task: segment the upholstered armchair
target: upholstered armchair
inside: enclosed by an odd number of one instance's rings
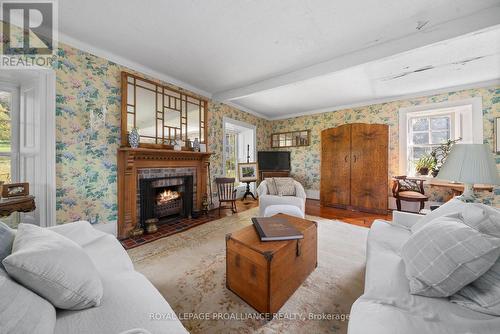
[[[268,185],[268,181],[265,180],[261,182],[256,191],[258,196],[259,202],[259,212],[260,216],[264,216],[265,210],[268,206],[275,205],[291,205],[299,208],[302,213],[306,212],[305,211],[305,207],[306,195],[304,188],[298,181],[292,180],[295,187],[295,195],[289,196],[271,195],[269,191]]]

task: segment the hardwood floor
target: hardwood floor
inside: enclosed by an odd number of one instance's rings
[[[328,207],[321,207],[319,200],[315,200],[307,199],[306,204],[306,214],[317,216],[328,219],[337,219],[347,223],[365,227],[370,227],[374,220],[379,219],[392,220],[392,214],[385,215],[368,213],[334,208]]]
[[[307,199],[305,211],[309,215],[317,216],[328,219],[337,219],[352,224],[365,227],[370,227],[374,220],[379,219],[392,220],[392,214],[385,215],[346,210],[328,207],[321,207],[319,200]],[[249,200],[242,202],[237,200],[237,207],[239,212],[258,206],[258,201]],[[223,210],[221,216],[231,215],[231,210]]]
[[[197,218],[182,218],[175,222],[166,224],[159,224],[157,233],[151,234],[146,234],[139,237],[122,239],[121,242],[125,249],[130,249],[161,238],[178,233],[199,225],[221,218],[233,215],[231,209],[222,209],[220,216],[217,210],[212,210],[206,215],[201,216]],[[321,207],[319,201],[308,199],[306,202],[306,214],[320,217],[328,219],[337,219],[352,224],[369,228],[375,219],[379,219],[392,220],[392,215],[380,215],[326,207]],[[236,203],[238,213],[258,206],[258,200],[247,200],[243,201],[239,200]]]

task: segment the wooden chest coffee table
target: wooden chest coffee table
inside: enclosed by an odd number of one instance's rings
[[[281,307],[317,266],[317,226],[315,222],[282,214],[276,215],[285,219],[303,233],[304,238],[299,240],[261,242],[254,226],[248,226],[236,232],[226,235],[226,283],[227,287],[259,312],[271,315],[278,312]]]

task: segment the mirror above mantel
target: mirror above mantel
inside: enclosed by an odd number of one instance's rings
[[[206,144],[206,125],[207,101],[203,99],[158,83],[126,72],[122,72],[121,79],[122,94],[121,111],[121,146],[129,146],[128,135],[133,128],[137,128],[140,139],[139,147],[173,149],[176,140],[180,139],[183,145],[182,150],[191,150],[192,142],[197,138],[201,144]]]

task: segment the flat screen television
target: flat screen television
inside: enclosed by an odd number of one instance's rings
[[[286,170],[290,170],[290,152],[284,151],[258,151],[258,164],[259,170],[276,171],[280,170],[282,171]]]

